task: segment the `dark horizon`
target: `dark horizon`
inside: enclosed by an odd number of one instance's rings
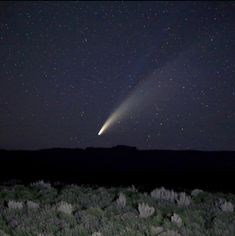
[[[190,189],[199,188],[212,191],[235,192],[233,181],[235,173],[235,152],[168,151],[160,150],[138,150],[133,147],[119,146],[112,148],[63,149],[52,149],[32,151],[19,150],[14,151],[0,150],[0,164],[3,168],[0,174],[0,182],[18,180],[24,183],[30,183],[41,179],[52,182],[76,183],[80,185],[117,186],[139,185],[144,190],[149,190],[158,186],[163,186],[178,189]]]
[[[233,150],[210,150],[204,149],[206,150],[200,149],[157,149],[153,148],[145,149],[139,148],[135,146],[122,145],[122,144],[120,145],[110,146],[104,147],[106,146],[89,146],[82,148],[84,147],[52,147],[44,148],[26,149],[22,149],[4,148],[0,148],[0,151],[34,151],[53,150],[57,149],[68,150],[79,150],[98,149],[113,149],[121,147],[121,149],[123,148],[132,149],[132,148],[137,150],[140,151],[157,151],[176,152],[202,152],[211,153],[221,152],[225,153],[230,152],[235,153],[235,149]]]

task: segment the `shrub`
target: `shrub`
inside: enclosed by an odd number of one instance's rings
[[[39,208],[39,204],[32,201],[30,201],[28,200],[26,204],[27,206],[27,208],[32,209],[38,209]]]
[[[151,234],[155,235],[159,235],[160,233],[164,232],[164,228],[160,226],[151,226],[151,230],[150,228]]]
[[[126,198],[124,194],[122,193],[120,193],[118,198],[116,202],[117,202],[118,207],[122,208],[126,206]]]
[[[23,203],[21,202],[14,201],[10,200],[9,202],[8,200],[8,208],[13,209],[18,209],[19,210],[23,208]]]
[[[191,201],[191,200],[190,196],[187,196],[185,192],[181,192],[178,196],[176,200],[177,204],[181,206],[186,206],[190,205]]]
[[[35,182],[31,184],[31,186],[36,187],[43,189],[50,189],[51,188],[51,184],[50,183],[46,183],[42,180]]]
[[[230,202],[226,202],[228,201],[224,202],[221,206],[221,210],[225,212],[233,212],[234,208],[233,204]]]
[[[166,201],[175,202],[177,198],[177,193],[173,192],[175,191],[166,190],[163,186],[162,188],[153,190],[151,193],[151,197],[157,200],[162,200]]]
[[[183,226],[182,225],[182,220],[180,216],[178,214],[174,213],[171,217],[171,222],[175,224],[179,227]]]
[[[144,203],[139,203],[138,206],[139,214],[140,218],[146,218],[154,214],[155,210],[154,207],[147,206],[149,205]]]
[[[234,207],[232,203],[223,199],[219,199],[216,203],[217,209],[218,207],[221,211],[226,212],[232,212],[234,211]]]
[[[203,193],[203,190],[198,189],[194,189],[193,191],[192,189],[191,196],[195,197],[199,195],[201,193]]]
[[[126,189],[129,191],[132,192],[138,192],[138,191],[134,185],[132,185]]]
[[[57,208],[58,211],[66,214],[71,215],[73,211],[73,209],[72,205],[66,202],[62,201],[63,202],[60,202],[59,206]]]
[[[235,235],[234,210],[235,198],[233,194],[225,194],[221,193],[213,194],[208,192],[192,191],[190,196],[183,192],[179,193],[162,188],[153,190],[150,196],[145,193],[128,191],[127,188],[96,188],[81,186],[60,186],[59,190],[55,186],[49,189],[40,187],[40,188],[18,185],[17,187],[13,186],[8,186],[0,187],[0,236],[78,236],[104,236],[108,235],[131,236],[155,235],[164,236],[176,236],[183,235],[192,236],[201,235],[226,236]],[[192,200],[193,202],[192,207],[179,207],[189,205]],[[30,193],[28,199],[25,193]],[[21,210],[11,210],[13,209],[23,209]],[[177,204],[169,204],[173,202]]]

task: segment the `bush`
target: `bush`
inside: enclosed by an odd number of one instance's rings
[[[66,214],[71,215],[73,211],[73,209],[72,205],[66,202],[62,202],[64,201],[60,202],[58,207],[57,208],[58,211]]]
[[[147,206],[149,205],[144,203],[139,203],[138,206],[139,214],[140,218],[146,218],[154,214],[155,210],[154,207]]]
[[[185,192],[181,192],[178,196],[176,200],[177,204],[181,206],[186,206],[190,205],[191,201],[191,200],[190,196],[187,196]]]
[[[32,201],[28,200],[26,204],[27,206],[27,208],[32,209],[38,209],[39,208],[39,204]]]
[[[151,197],[152,197],[157,200],[161,200],[168,201],[174,203],[176,201],[178,194],[173,191],[166,190],[163,186],[162,188],[153,190],[151,193]]]
[[[194,189],[193,191],[192,189],[191,196],[196,197],[200,194],[203,193],[203,190],[198,189]]]
[[[153,190],[150,195],[146,193],[131,191],[127,188],[95,188],[80,186],[60,186],[59,190],[55,187],[49,187],[41,182],[33,187],[20,185],[0,187],[0,236],[78,236],[98,235],[107,236],[113,235],[126,236],[142,236],[146,235],[175,236],[183,235],[192,236],[200,235],[227,236],[235,235],[235,217],[234,208],[235,196],[231,194],[201,192],[197,194],[188,195],[183,192],[179,193],[162,188]]]
[[[219,199],[216,204],[219,209],[224,212],[232,212],[234,211],[234,207],[232,203],[227,201],[223,199]]]
[[[13,209],[19,210],[23,208],[23,203],[21,202],[14,201],[10,200],[9,202],[8,200],[8,208]]]
[[[51,184],[50,183],[46,183],[42,180],[35,182],[31,184],[31,186],[36,187],[43,189],[50,189],[51,188]]]
[[[126,206],[126,198],[124,194],[122,193],[120,193],[118,198],[116,202],[117,202],[118,207],[123,208]]]
[[[174,213],[171,217],[171,222],[175,224],[179,227],[183,226],[182,225],[182,220],[180,216],[178,214]]]

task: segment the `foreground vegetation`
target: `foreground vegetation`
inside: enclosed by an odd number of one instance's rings
[[[205,235],[222,236],[230,236],[235,235],[235,214],[234,209],[235,199],[235,195],[219,193],[214,194],[196,189],[191,192],[176,192],[162,188],[156,189],[149,193],[138,192],[134,186],[127,188],[118,187],[113,188],[93,187],[70,185],[51,184],[40,181],[27,186],[19,184],[11,185],[2,185],[0,188],[0,236],[83,236],[87,235],[94,236],[141,236],[146,235],[177,236],[181,235],[190,236]]]

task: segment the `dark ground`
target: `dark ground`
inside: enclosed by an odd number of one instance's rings
[[[118,185],[127,186],[134,185],[145,191],[149,191],[154,188],[163,186],[177,190],[184,189],[190,190],[196,188],[211,191],[231,192],[235,194],[235,187],[234,183],[235,175],[235,152],[213,152],[191,151],[138,150],[134,148],[122,146],[118,146],[113,148],[97,148],[77,149],[52,149],[33,151],[12,151],[0,150],[0,180],[3,182],[8,181],[13,179],[22,181],[25,183],[36,181],[41,179],[52,182],[56,182],[98,185],[113,186]]]

